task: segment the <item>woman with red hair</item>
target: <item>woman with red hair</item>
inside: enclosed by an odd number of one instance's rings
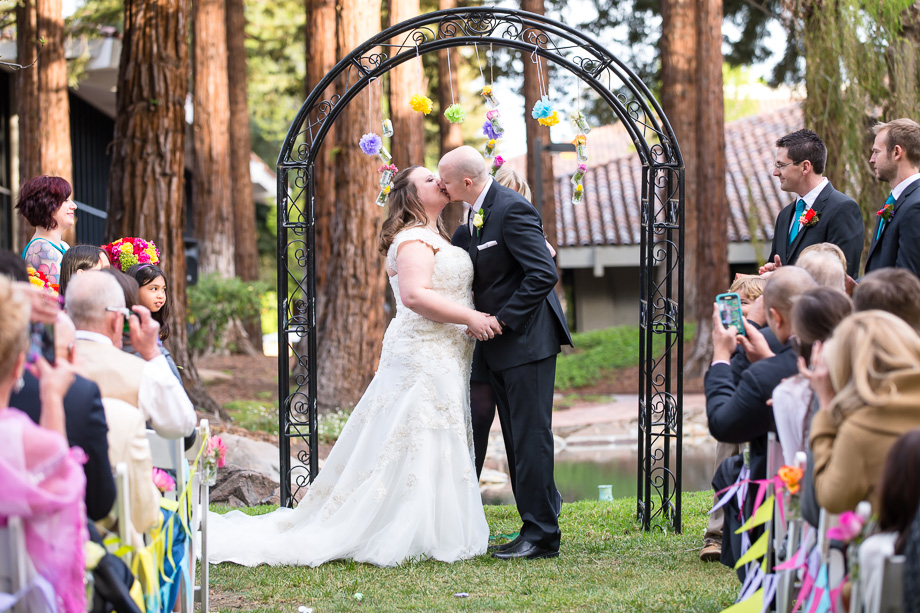
[[[62,240],[63,233],[74,226],[76,206],[71,197],[72,191],[70,184],[64,178],[51,176],[40,176],[31,179],[22,186],[17,206],[20,213],[35,229],[33,236],[22,252],[22,256],[28,266],[47,276],[51,283],[58,284],[63,256],[69,245]]]

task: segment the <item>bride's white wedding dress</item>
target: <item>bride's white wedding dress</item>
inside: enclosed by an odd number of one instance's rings
[[[379,368],[305,497],[295,509],[282,508],[263,516],[249,516],[235,510],[223,516],[210,513],[208,531],[209,558],[213,563],[229,561],[245,565],[318,565],[333,559],[349,559],[389,567],[408,559],[429,558],[450,562],[486,553],[489,536],[474,466],[469,403],[469,377],[473,342],[464,333],[464,326],[432,322],[402,305],[396,275],[389,279],[396,299],[397,313],[385,333]],[[398,274],[395,257],[399,245],[407,241],[421,240],[436,249],[431,289],[473,309],[471,290],[473,270],[468,254],[426,228],[413,228],[397,233],[386,260]]]

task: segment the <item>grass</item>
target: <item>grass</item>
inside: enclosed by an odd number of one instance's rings
[[[294,611],[303,604],[319,613],[330,611],[523,611],[706,612],[720,611],[731,604],[740,586],[730,570],[718,564],[703,564],[697,558],[712,497],[712,491],[683,494],[683,534],[670,534],[657,530],[644,534],[635,520],[635,499],[621,499],[610,502],[583,501],[564,505],[560,521],[563,534],[561,557],[549,560],[501,562],[484,556],[450,565],[433,561],[409,562],[397,568],[382,568],[346,561],[332,562],[316,568],[266,567],[247,568],[225,563],[212,568],[210,579],[212,597],[219,603],[225,597],[233,600],[227,609],[218,604],[217,610]],[[514,506],[486,506],[486,515],[493,534],[511,533],[520,526]],[[271,506],[245,510],[253,515],[270,511]],[[454,597],[455,593],[469,593],[467,598]]]
[[[618,326],[610,328],[573,334],[574,350],[559,355],[557,359],[555,385],[556,391],[562,392],[595,384],[617,369],[635,366],[639,363],[639,330],[637,326]],[[689,340],[693,338],[695,326],[691,323],[684,323],[684,339]],[[664,337],[656,337],[655,351],[663,350]]]
[[[258,431],[278,435],[278,410],[276,405],[262,400],[236,400],[226,403],[223,407],[236,425],[250,431]]]

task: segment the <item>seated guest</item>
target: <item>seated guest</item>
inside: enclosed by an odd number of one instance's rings
[[[871,272],[862,277],[853,294],[855,311],[864,311],[876,309],[891,313],[899,317],[916,330],[920,331],[920,281],[914,273],[904,268],[882,268]]]
[[[901,319],[889,313],[873,310],[853,314],[840,323],[829,340],[819,349],[817,342],[814,370],[802,369],[802,374],[809,378],[818,398],[819,408],[811,424],[810,445],[814,460],[813,479],[817,503],[832,513],[853,510],[860,501],[868,500],[878,508],[878,485],[884,460],[890,448],[901,435],[920,426],[920,336]]]
[[[152,428],[165,438],[180,438],[193,433],[196,417],[193,407],[180,383],[172,374],[157,345],[159,326],[144,307],[137,305],[131,312],[127,311],[123,292],[117,281],[104,271],[87,271],[71,280],[65,300],[66,309],[77,328],[78,372],[99,385],[103,398],[118,398],[140,409]],[[141,358],[121,351],[123,332],[127,322],[132,343]],[[136,314],[126,321],[126,312]]]
[[[147,438],[145,422],[142,413],[135,407],[117,398],[106,398],[102,401],[105,408],[105,415],[109,425],[109,459],[112,466],[123,463],[127,466],[130,497],[130,509],[132,528],[132,545],[136,547],[144,546],[141,535],[158,524],[161,517],[160,508],[160,493],[153,481],[153,466],[150,446]],[[113,517],[100,523],[105,529],[113,530],[115,526]]]
[[[61,295],[65,295],[67,285],[72,277],[77,274],[88,270],[105,269],[111,266],[107,255],[104,250],[97,246],[91,245],[76,245],[65,251],[61,265],[59,291]]]
[[[6,277],[0,277],[0,492],[0,521],[4,526],[9,516],[21,517],[25,526],[25,545],[35,571],[52,585],[59,609],[70,613],[85,612],[83,550],[86,520],[83,510],[85,478],[79,462],[83,455],[79,449],[68,450],[65,432],[64,398],[74,377],[70,365],[63,361],[52,367],[39,354],[33,366],[38,374],[42,404],[39,426],[17,409],[8,408],[11,390],[21,385],[29,344],[29,303]],[[45,610],[27,601],[24,610]]]
[[[837,247],[829,243],[820,243],[806,248],[799,257],[796,265],[802,267],[814,277],[819,286],[833,288],[846,292],[846,261],[841,250]],[[822,248],[826,244],[830,249]]]
[[[115,486],[108,458],[105,416],[98,387],[90,381],[77,375],[64,399],[66,431],[69,446],[81,447],[88,458],[83,466],[86,479],[86,490],[85,501],[87,514],[92,521],[100,519],[110,512],[115,500]],[[39,394],[39,382],[31,372],[26,371],[23,376],[23,386],[12,393],[9,404],[27,414],[37,424],[41,413]],[[55,351],[56,359],[73,363],[74,328],[72,322],[63,313],[59,313],[55,325]],[[27,277],[26,268],[23,260],[11,252],[0,254],[0,274],[16,281]]]
[[[763,302],[770,328],[783,347],[777,354],[757,360],[745,370],[738,385],[733,381],[729,360],[737,342],[734,328],[724,329],[719,318],[718,310],[714,309],[712,338],[714,350],[712,365],[705,378],[706,406],[710,432],[717,440],[730,443],[750,443],[750,466],[752,479],[766,478],[767,433],[775,430],[772,408],[768,405],[774,389],[784,378],[793,375],[797,370],[795,353],[788,341],[792,333],[792,310],[796,300],[802,293],[816,286],[814,279],[802,268],[785,265],[773,273],[767,281],[764,291]],[[740,555],[741,541],[735,531],[740,525],[738,521],[739,509],[729,504],[724,509],[723,535],[730,534],[730,547],[721,546],[721,562],[732,567]],[[730,458],[722,463],[713,480],[713,486],[718,491],[732,484],[741,470],[741,455]],[[771,354],[766,341],[753,325],[745,325],[745,331],[749,339],[749,346]]]
[[[799,298],[793,310],[793,330],[799,355],[810,365],[813,343],[829,338],[835,327],[853,311],[852,301],[843,291],[826,287],[819,287],[808,291]],[[775,388],[773,394],[773,411],[777,429],[777,435],[782,447],[785,464],[793,465],[796,452],[806,451],[807,432],[811,423],[813,392],[807,379],[797,374],[786,379]],[[799,261],[808,256],[803,252]]]
[[[868,604],[867,611],[879,611],[881,592],[881,576],[885,558],[905,553],[912,532],[911,523],[917,524],[915,519],[920,501],[920,430],[912,430],[896,440],[886,457],[879,482],[878,493],[879,506],[872,509],[878,515],[878,528],[880,532],[869,537],[861,544],[858,551],[860,583],[864,602]]]

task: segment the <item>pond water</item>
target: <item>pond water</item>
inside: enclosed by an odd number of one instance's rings
[[[598,499],[598,485],[606,484],[611,485],[614,498],[635,497],[637,492],[637,451],[618,450],[588,453],[572,453],[565,451],[555,455],[555,482],[565,502]],[[714,459],[711,451],[691,453],[685,450],[683,458],[682,477],[683,491],[699,491],[711,489]],[[502,488],[483,491],[482,498],[484,504],[514,504],[514,498],[509,485]]]

